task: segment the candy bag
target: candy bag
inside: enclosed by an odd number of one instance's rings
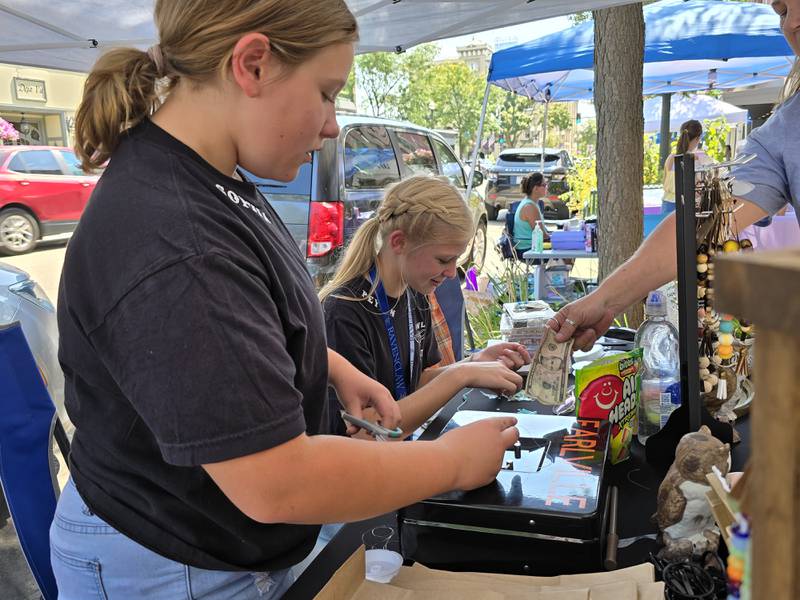
[[[576,414],[579,418],[608,420],[611,426],[610,459],[612,464],[616,464],[628,458],[630,454],[630,446],[636,430],[638,409],[641,389],[642,349],[639,348],[628,352],[598,359],[575,373],[575,394],[577,406]]]

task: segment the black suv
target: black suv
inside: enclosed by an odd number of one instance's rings
[[[542,148],[529,148],[503,149],[494,165],[489,169],[488,182],[486,190],[486,206],[488,218],[495,220],[500,209],[507,208],[512,202],[522,199],[520,185],[523,177],[531,173],[542,171]],[[556,196],[568,191],[565,180],[567,172],[573,165],[568,152],[562,149],[545,148],[544,165],[543,173],[548,181],[548,196],[555,196],[547,201],[544,218],[549,219],[560,219],[569,218],[569,210]],[[548,206],[552,206],[552,210],[548,210]]]
[[[414,175],[427,174],[446,177],[466,194],[466,181],[463,166],[443,138],[432,130],[404,122],[354,115],[337,115],[341,130],[337,139],[326,140],[321,150],[313,154],[312,162],[302,166],[296,179],[289,183],[261,179],[248,174],[284,221],[307,260],[307,266],[317,286],[321,287],[333,274],[344,248],[358,227],[374,213],[382,198],[383,189],[388,185]],[[469,202],[475,221],[475,235],[465,254],[458,260],[461,267],[474,263],[479,269],[483,266],[486,251],[487,217],[483,199],[478,191],[473,189]],[[482,184],[482,174],[475,174],[474,188]]]

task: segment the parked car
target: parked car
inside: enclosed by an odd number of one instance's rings
[[[499,211],[509,206],[513,202],[521,199],[520,185],[524,176],[542,170],[542,148],[514,148],[504,150],[500,153],[496,162],[489,170],[488,182],[486,192],[486,211],[489,219],[496,219]],[[549,183],[548,195],[551,196],[546,204],[544,219],[556,219],[569,218],[569,209],[556,197],[567,190],[565,180],[567,172],[573,165],[569,153],[564,149],[545,148],[544,174]],[[548,205],[552,207],[552,211],[547,210]]]
[[[64,406],[64,376],[57,358],[58,338],[55,309],[43,289],[24,271],[5,263],[0,262],[0,326],[7,325],[18,320],[63,424],[68,422]]]
[[[68,432],[72,430],[64,405],[64,377],[57,358],[58,337],[55,312],[53,306],[40,286],[28,276],[26,272],[0,261],[0,327],[19,321],[34,358],[62,423]],[[4,527],[9,516],[8,510],[2,490],[0,488],[0,530]],[[58,473],[58,462],[52,454],[54,473]],[[8,534],[2,534],[2,541],[8,544]],[[0,393],[3,393],[2,384],[0,382]]]
[[[70,148],[41,146],[1,146],[0,151],[0,250],[6,254],[21,254],[31,251],[43,236],[64,233],[72,233],[97,182],[98,175],[84,173],[74,152]]]
[[[298,246],[306,257],[308,269],[318,287],[332,277],[343,250],[359,226],[374,214],[381,201],[383,190],[387,185],[418,174],[445,176],[466,195],[466,180],[463,166],[451,148],[439,134],[429,129],[408,123],[385,119],[341,114],[338,118],[341,130],[337,139],[326,140],[321,150],[313,153],[312,162],[302,166],[295,180],[289,183],[261,179],[245,173],[256,184],[286,224]],[[487,219],[483,198],[477,190],[473,190],[468,201],[475,220],[475,235],[458,264],[463,267],[471,263],[483,267],[486,251]],[[474,187],[482,183],[483,175],[476,172]]]

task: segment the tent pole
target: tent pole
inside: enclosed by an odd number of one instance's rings
[[[473,181],[474,175],[477,165],[477,158],[480,147],[487,108],[490,91],[490,82],[487,80],[480,118],[476,135],[476,140],[470,163],[470,170],[465,198],[468,203],[473,189]]]
[[[540,167],[540,172],[544,175],[545,152],[546,144],[546,138],[548,126],[549,106],[551,100],[547,99],[545,101],[543,123],[542,141],[542,145]]]
[[[659,171],[664,168],[667,159],[671,151],[671,141],[670,137],[671,131],[670,122],[671,114],[671,93],[665,93],[661,95],[662,101],[660,135],[660,156]]]

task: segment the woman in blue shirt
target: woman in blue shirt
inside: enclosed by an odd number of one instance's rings
[[[549,234],[542,220],[541,199],[546,195],[547,183],[542,173],[536,172],[523,178],[521,190],[525,197],[518,205],[514,214],[513,241],[517,256],[521,260],[524,253],[531,249],[533,228],[538,227],[542,230],[544,241],[549,240]]]

